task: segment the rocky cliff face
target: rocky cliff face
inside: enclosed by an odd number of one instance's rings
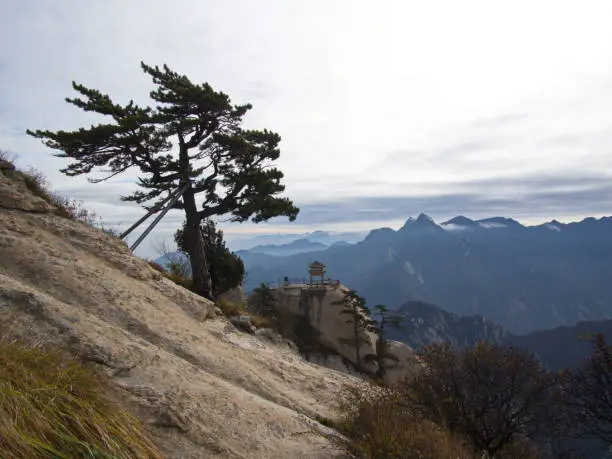
[[[169,458],[264,458],[334,457],[337,453],[323,437],[309,433],[313,429],[326,429],[311,419],[316,415],[334,417],[333,407],[343,385],[361,385],[357,378],[307,362],[291,348],[240,333],[224,319],[215,317],[213,304],[172,283],[132,254],[121,241],[87,225],[53,215],[53,207],[31,195],[21,181],[0,172],[0,327],[2,338],[19,339],[32,344],[53,345],[69,351],[107,375],[116,387],[117,397],[150,428],[157,442]]]
[[[340,304],[333,304],[343,299],[348,288],[341,284],[311,287],[303,285],[293,285],[277,288],[275,292],[278,309],[307,318],[308,322],[318,333],[318,340],[321,345],[351,362],[354,367],[357,363],[356,352],[354,344],[354,328],[347,315],[342,313],[344,307]],[[415,372],[416,358],[412,350],[408,345],[400,342],[388,343],[385,353],[388,357],[383,361],[389,371],[385,372],[388,382],[395,382],[411,375]],[[374,375],[378,369],[377,354],[378,336],[372,332],[362,331],[360,335],[362,342],[360,349],[361,369],[367,373]],[[328,366],[350,372],[347,365],[339,363],[338,359],[328,357],[314,356],[317,361]]]

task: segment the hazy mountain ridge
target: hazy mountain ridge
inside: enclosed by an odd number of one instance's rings
[[[387,333],[388,338],[403,342],[416,349],[435,343],[448,342],[461,347],[469,347],[481,340],[500,345],[509,335],[501,326],[494,323],[481,315],[467,316],[461,316],[444,310],[434,305],[418,301],[409,301],[396,310],[396,314],[402,317],[401,327],[397,328],[390,328]]]
[[[469,347],[481,340],[496,344],[515,346],[534,353],[547,368],[554,370],[574,368],[583,363],[592,350],[589,338],[601,332],[607,340],[612,339],[612,320],[581,322],[573,326],[563,326],[548,330],[538,331],[519,336],[511,334],[498,325],[481,315],[469,316],[460,316],[442,309],[434,305],[417,301],[408,301],[395,312],[403,319],[400,328],[388,328],[387,335],[390,339],[404,342],[416,350],[435,343],[447,342],[460,347]]]
[[[537,331],[526,335],[517,336],[509,335],[504,343],[530,350],[535,353],[548,368],[556,370],[575,367],[581,364],[592,352],[592,347],[588,339],[602,333],[609,343],[612,338],[612,320],[603,320],[601,321],[584,321],[572,326],[563,326],[548,330]]]
[[[227,243],[229,248],[234,251],[252,250],[258,246],[267,245],[281,245],[290,244],[301,239],[306,239],[312,242],[330,246],[336,243],[347,243],[351,244],[361,241],[367,235],[367,231],[347,232],[327,231],[317,230],[317,231],[302,233],[283,233],[263,234],[247,238],[229,239]]]
[[[476,221],[460,216],[439,225],[422,213],[417,219],[408,219],[401,229],[382,228],[371,231],[363,241],[345,247],[337,246],[322,250],[280,258],[248,253],[242,255],[248,270],[247,290],[262,282],[273,282],[282,277],[305,277],[308,262],[316,259],[326,264],[330,276],[352,286],[372,304],[384,303],[395,309],[410,299],[432,303],[460,315],[481,314],[514,333],[527,333],[534,330],[574,324],[580,321],[612,318],[612,217],[588,218],[580,222],[563,224],[555,221],[535,226],[525,226],[511,219],[496,217]]]
[[[287,256],[299,253],[316,251],[319,250],[325,250],[328,246],[319,242],[314,242],[308,239],[297,239],[293,241],[285,244],[275,244],[259,245],[247,250],[252,253],[259,253],[277,256]],[[237,251],[238,256],[245,251]],[[344,241],[337,241],[336,244]]]

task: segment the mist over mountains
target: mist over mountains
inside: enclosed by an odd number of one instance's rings
[[[422,213],[415,219],[409,218],[400,229],[382,228],[373,230],[361,241],[346,245],[335,245],[324,249],[282,256],[248,250],[238,252],[247,266],[247,291],[263,282],[274,282],[285,277],[306,277],[307,264],[317,259],[327,265],[329,275],[356,289],[372,305],[382,303],[396,309],[408,301],[420,301],[433,304],[461,316],[482,315],[515,335],[565,325],[572,325],[580,321],[612,319],[612,217],[587,218],[579,222],[565,224],[554,220],[538,226],[525,226],[512,219],[501,217],[473,220],[462,215],[440,224]]]

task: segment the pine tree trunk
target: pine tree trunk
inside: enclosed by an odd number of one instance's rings
[[[189,254],[191,264],[193,285],[192,286],[194,292],[206,298],[213,300],[212,284],[205,251],[203,238],[200,229],[201,219],[198,214],[194,194],[191,189],[187,189],[183,195],[184,204],[186,215],[186,224],[184,237]]]

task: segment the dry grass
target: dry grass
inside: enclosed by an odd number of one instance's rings
[[[167,272],[160,264],[156,262],[151,260],[147,260],[148,265],[150,266],[157,271],[163,274],[166,274]]]
[[[257,328],[276,328],[275,325],[274,321],[270,318],[257,315],[251,315],[251,321],[253,325]]]
[[[346,438],[332,437],[335,442],[349,454],[355,457],[365,459],[470,459],[481,458],[471,451],[467,444],[433,423],[417,416],[403,405],[400,394],[390,389],[373,385],[369,391],[346,389],[345,398],[340,407],[340,416],[338,421],[323,419],[319,421],[340,431]]]
[[[97,226],[100,219],[96,214],[84,208],[82,202],[57,193],[51,192],[47,180],[41,172],[33,168],[29,168],[26,172],[19,171],[26,186],[31,193],[36,196],[41,198],[50,204],[56,207],[55,214],[64,218],[80,221],[91,226]]]
[[[0,150],[0,170],[9,177],[22,181],[26,187],[33,195],[38,197],[55,207],[55,214],[64,218],[80,221],[94,227],[100,227],[101,225],[99,216],[83,207],[82,201],[75,200],[61,194],[50,191],[48,182],[42,172],[30,167],[27,171],[19,170],[15,165],[15,157],[11,155],[6,151]],[[113,231],[106,228],[102,229],[108,232]]]
[[[246,309],[246,305],[236,302],[229,301],[223,298],[216,302],[216,305],[221,309],[223,313],[226,317],[230,317],[244,315],[251,315]]]
[[[0,171],[10,171],[15,170],[15,163],[16,159],[15,156],[4,150],[0,150]]]
[[[17,344],[0,341],[0,458],[52,458],[57,459],[81,457],[86,458],[163,458],[137,420],[104,395],[108,389],[102,380],[76,362],[68,360],[59,354]]]

